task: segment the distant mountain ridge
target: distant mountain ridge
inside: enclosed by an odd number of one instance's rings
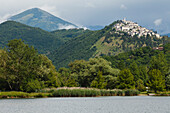
[[[44,30],[49,31],[53,31],[58,29],[71,28],[76,28],[77,26],[69,22],[63,20],[45,11],[38,8],[33,8],[11,17],[8,20],[16,21],[33,27],[38,27]]]

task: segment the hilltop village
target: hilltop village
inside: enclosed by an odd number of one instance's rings
[[[113,30],[114,29],[117,31],[114,33],[118,33],[119,35],[119,31],[122,31],[127,33],[132,36],[133,36],[137,35],[139,38],[143,36],[145,36],[146,38],[147,35],[152,36],[156,36],[158,38],[163,38],[158,34],[156,33],[151,30],[149,30],[145,28],[140,26],[136,23],[131,21],[128,21],[124,18],[125,19],[121,20],[113,26]]]

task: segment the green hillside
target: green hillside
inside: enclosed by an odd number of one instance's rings
[[[153,56],[158,56],[158,54],[164,54],[165,58],[166,59],[168,64],[170,64],[170,43],[163,45],[163,47],[164,49],[160,51],[161,50],[154,50],[153,48],[149,47],[144,47],[134,50],[132,50],[128,52],[121,53],[115,56],[104,56],[102,57],[112,63],[112,67],[121,69],[122,68],[128,67],[134,62],[138,63],[137,64],[137,65],[142,66],[142,65],[149,66],[151,60]]]
[[[60,38],[66,42],[67,41],[78,36],[83,34],[89,32],[89,30],[85,30],[82,28],[78,29],[65,29],[53,31],[50,33],[52,33],[59,38]]]
[[[8,21],[1,24],[0,25],[0,47],[4,47],[8,42],[9,40],[16,39],[20,39],[24,40],[26,44],[32,45],[41,53],[47,53],[47,52],[52,50],[55,49],[60,46],[64,43],[62,39],[57,38],[56,36],[51,33],[38,28],[31,27],[17,22],[12,21]]]
[[[76,59],[83,59],[87,60],[91,57],[95,57],[105,55],[117,55],[117,54],[131,50],[145,46],[154,47],[158,46],[167,41],[164,40],[167,40],[167,37],[164,37],[160,39],[155,37],[156,36],[152,36],[140,37],[139,39],[137,35],[133,36],[133,37],[124,32],[121,32],[118,34],[114,32],[113,26],[119,21],[116,21],[103,29],[98,31],[91,31],[77,37],[67,42],[61,47],[52,52],[49,56],[50,58],[53,62],[56,67],[57,68],[62,67],[66,67],[68,63],[75,60]],[[124,34],[122,36],[121,33],[122,33]]]

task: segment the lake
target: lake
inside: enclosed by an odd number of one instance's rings
[[[170,97],[162,97],[142,96],[135,96],[131,97],[123,96],[114,96],[110,97],[90,97],[86,98],[82,97],[78,98],[50,98],[30,99],[0,99],[0,113],[170,113]]]

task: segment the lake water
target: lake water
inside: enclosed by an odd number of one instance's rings
[[[144,96],[126,97],[122,97],[114,96],[112,97],[97,97],[91,98],[93,97],[85,98],[51,98],[31,99],[0,99],[0,113],[170,113],[170,97],[156,97]]]

